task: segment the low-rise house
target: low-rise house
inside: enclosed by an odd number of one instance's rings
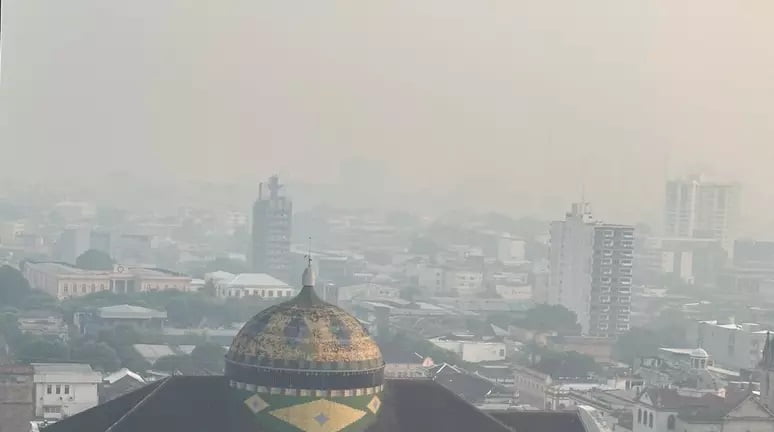
[[[57,420],[74,415],[95,406],[99,403],[98,392],[98,387],[102,380],[102,375],[86,364],[40,363],[32,364],[34,374],[33,378],[35,389],[35,417],[42,419]]]
[[[148,330],[159,331],[163,328],[167,316],[166,312],[133,305],[124,304],[119,305],[104,307],[98,309],[92,312],[81,312],[76,314],[75,321],[83,334],[95,334],[101,330],[107,328],[114,328],[119,325],[127,325]]]

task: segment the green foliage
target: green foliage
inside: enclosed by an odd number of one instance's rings
[[[38,362],[42,363],[61,362],[66,362],[70,360],[70,349],[66,344],[56,339],[52,339],[35,336],[24,336],[16,348],[16,359],[25,364]]]
[[[572,335],[579,334],[580,330],[575,313],[560,305],[538,304],[527,311],[523,317],[512,313],[497,313],[490,316],[491,321],[499,327],[506,328],[510,325],[543,332],[555,331],[562,335]]]
[[[153,365],[153,369],[164,372],[173,373],[180,373],[186,375],[191,375],[195,373],[196,369],[192,357],[188,355],[183,354],[179,355],[172,355],[159,358]]]
[[[71,360],[77,362],[90,364],[96,370],[107,372],[111,372],[119,369],[121,365],[121,361],[116,350],[106,343],[100,342],[86,342],[79,344],[75,344],[72,351]]]
[[[203,295],[205,295],[209,297],[215,297],[217,293],[217,289],[214,283],[211,279],[208,279],[200,290]]]
[[[191,354],[191,356],[194,366],[198,369],[214,373],[222,373],[224,369],[224,360],[225,350],[220,345],[212,343],[205,343],[195,347]]]
[[[29,284],[20,271],[8,265],[4,265],[0,267],[0,305],[7,306],[5,305],[18,306],[23,304],[26,298],[30,295],[31,291]]]
[[[94,249],[90,249],[85,252],[76,258],[76,266],[82,269],[100,271],[108,271],[113,269],[114,261],[107,253]]]
[[[555,378],[563,377],[574,378],[588,377],[601,371],[600,366],[596,363],[592,357],[572,351],[567,352],[545,351],[540,355],[540,360],[532,367]]]

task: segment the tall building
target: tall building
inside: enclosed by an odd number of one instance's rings
[[[606,224],[595,220],[588,203],[576,203],[563,221],[552,222],[550,229],[551,240],[549,285],[547,295],[547,303],[562,305],[576,314],[583,333],[594,336],[612,336],[629,330],[631,309],[631,291],[633,267],[634,227],[623,225]]]
[[[714,182],[708,181],[700,176],[691,176],[685,179],[673,180],[666,183],[664,232],[665,236],[680,237],[708,238],[721,240],[726,250],[730,252],[734,234],[734,230],[739,216],[739,209],[741,188],[739,184]]]
[[[292,201],[281,193],[283,186],[279,182],[278,176],[274,175],[265,183],[261,183],[259,190],[259,196],[253,207],[251,256],[252,270],[257,273],[265,273],[275,277],[285,282],[290,281],[290,248],[292,213]]]

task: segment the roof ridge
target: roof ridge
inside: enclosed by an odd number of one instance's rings
[[[168,377],[163,380],[158,386],[142,399],[123,415],[115,422],[104,431],[107,432],[112,432],[116,426],[120,425],[120,423],[139,408],[149,399],[165,386],[173,377]]]

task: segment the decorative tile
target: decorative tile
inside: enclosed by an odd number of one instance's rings
[[[251,411],[255,414],[260,412],[269,407],[269,404],[264,401],[258,394],[254,394],[254,395],[247,399],[244,402]]]
[[[379,411],[381,404],[381,402],[378,396],[374,396],[367,406],[367,407],[371,412],[375,414]]]
[[[277,409],[270,412],[271,415],[279,419],[292,425],[305,432],[337,432],[356,422],[366,415],[366,412],[338,403],[324,399],[320,399],[310,402],[298,405]]]

